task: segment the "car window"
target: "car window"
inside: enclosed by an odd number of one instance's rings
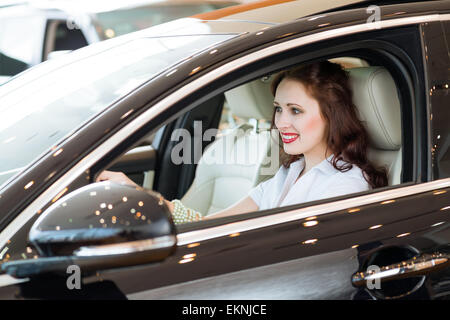
[[[76,28],[72,29],[72,30],[68,28],[67,23],[59,23],[56,30],[54,49],[55,51],[60,50],[75,50],[82,47],[86,46],[88,44],[81,30]]]
[[[40,54],[38,49],[42,47],[41,43],[43,36],[44,20],[38,16],[29,16],[9,18],[0,17],[0,76],[13,76],[23,71],[32,65],[36,63],[36,54]]]
[[[175,127],[170,138],[175,141],[169,160],[179,166],[192,165],[191,147],[198,144],[195,139],[207,139],[216,138],[202,152],[200,160],[193,167],[195,178],[185,194],[180,199],[184,206],[209,216],[228,208],[260,188],[258,205],[261,210],[272,208],[266,200],[268,190],[260,186],[268,186],[265,182],[275,179],[275,175],[283,170],[288,176],[291,168],[283,164],[289,155],[283,152],[279,129],[271,127],[274,112],[273,97],[270,87],[277,77],[276,73],[258,78],[224,92],[225,99],[219,123],[216,131],[205,130],[204,123],[191,124],[204,129],[201,136]],[[353,99],[358,117],[366,131],[370,140],[367,155],[372,166],[379,171],[380,177],[386,177],[384,184],[378,180],[374,188],[365,177],[361,167],[354,165],[351,175],[339,174],[341,184],[335,188],[315,186],[316,191],[303,191],[304,196],[299,196],[297,203],[286,194],[286,198],[280,200],[279,207],[366,191],[383,186],[400,185],[402,168],[401,108],[394,79],[385,67],[377,65],[371,66],[368,62],[359,58],[347,57],[330,58],[330,62],[341,65],[349,76],[351,88],[354,92]],[[322,163],[316,167],[318,172],[338,174],[338,169],[330,164]],[[185,183],[183,175],[176,175],[171,182],[169,175],[165,181],[159,182],[175,186]],[[380,108],[380,119],[373,118],[373,108]],[[368,99],[367,92],[378,96],[373,99],[374,106]],[[379,134],[379,130],[385,130],[387,139]],[[353,189],[352,178],[359,179]],[[376,84],[375,88],[371,87],[372,80]],[[164,164],[159,170],[164,171]]]
[[[68,64],[24,85],[17,91],[12,90],[16,81],[21,81],[28,76],[33,78],[34,72],[39,72],[40,66],[25,76],[9,82],[0,87],[0,98],[2,102],[0,110],[3,116],[0,122],[0,185],[28,165],[41,154],[48,151],[53,145],[62,139],[69,133],[100,112],[117,99],[131,91],[156,74],[163,71],[183,58],[198,52],[200,48],[206,48],[216,43],[229,39],[231,35],[196,36],[149,38],[134,40],[118,46],[99,56],[93,55],[74,64]],[[92,69],[92,64],[96,66],[95,73]]]

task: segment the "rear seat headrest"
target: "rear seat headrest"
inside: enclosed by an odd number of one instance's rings
[[[225,92],[225,96],[232,113],[237,116],[246,120],[252,118],[260,120],[262,119],[271,120],[274,108],[273,105],[273,97],[270,91],[270,84],[272,80],[272,77],[263,77],[265,78],[258,79]]]

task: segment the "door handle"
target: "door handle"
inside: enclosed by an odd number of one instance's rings
[[[387,266],[381,267],[377,270],[373,270],[355,273],[352,277],[352,284],[356,287],[365,287],[368,281],[380,280],[380,282],[383,282],[419,276],[423,276],[446,267],[450,264],[450,254],[435,253],[433,254],[426,254],[398,263]]]

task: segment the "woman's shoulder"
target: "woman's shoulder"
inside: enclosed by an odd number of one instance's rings
[[[328,159],[326,166],[322,166],[323,171],[327,177],[329,182],[333,182],[334,181],[338,183],[341,182],[367,182],[364,176],[362,169],[356,165],[343,160],[339,159],[336,163],[337,168],[333,166],[331,159]],[[337,169],[342,167],[342,170]]]
[[[346,171],[341,171],[336,169],[334,173],[331,178],[331,182],[339,184],[354,185],[363,188],[369,189],[369,183],[365,178],[364,173],[361,168],[354,164],[352,164],[352,168]]]

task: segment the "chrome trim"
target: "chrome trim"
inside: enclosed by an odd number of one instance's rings
[[[449,263],[450,255],[439,253],[427,254],[394,264],[382,267],[377,271],[369,271],[356,273],[352,277],[352,283],[358,287],[365,286],[368,281],[376,280],[385,281],[395,280],[401,278],[422,275],[427,275],[432,272]]]
[[[174,104],[194,90],[206,85],[218,77],[222,76],[252,62],[277,53],[299,46],[331,38],[377,29],[390,28],[390,27],[423,23],[446,20],[450,20],[450,14],[433,14],[435,15],[400,18],[389,20],[382,20],[375,23],[368,23],[344,27],[325,31],[276,44],[232,61],[192,81],[156,104],[119,131],[84,158],[46,190],[6,227],[0,235],[0,248],[5,246],[8,240],[34,216],[42,207],[53,199],[57,194],[116,146],[125,138],[132,134],[139,129],[146,123]],[[258,226],[253,226],[254,219],[252,221],[252,229],[258,228]],[[239,225],[244,224],[249,224],[246,222],[240,222]],[[450,178],[445,182],[450,185]],[[245,231],[243,227],[238,230]],[[180,235],[182,239],[187,237]],[[170,68],[166,73],[171,72]],[[204,236],[199,238],[207,239]],[[206,233],[209,229],[204,230]],[[412,192],[412,194],[420,192]],[[189,237],[193,239],[196,237]]]
[[[0,275],[0,288],[4,287],[21,283],[26,282],[30,280],[29,278],[18,279],[13,277],[12,276],[7,274],[2,274],[4,275]]]
[[[177,244],[179,246],[220,237],[228,236],[232,234],[239,233],[256,229],[303,219],[313,216],[318,216],[332,212],[349,209],[355,209],[368,204],[379,203],[390,200],[403,197],[450,187],[450,178],[439,180],[411,186],[401,187],[397,189],[384,191],[372,194],[365,195],[354,198],[346,199],[317,205],[252,219],[209,228],[202,230],[188,232],[177,235],[178,239]]]
[[[176,243],[176,237],[171,235],[169,236],[163,236],[152,239],[140,240],[114,244],[81,247],[74,252],[74,255],[78,257],[94,257],[116,255],[122,255],[145,251],[167,248],[173,247]]]

